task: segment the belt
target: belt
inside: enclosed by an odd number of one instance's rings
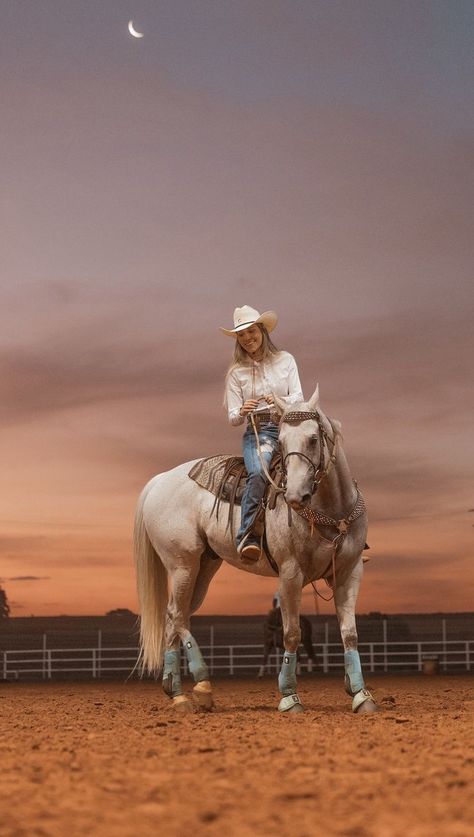
[[[275,413],[269,410],[270,411],[260,411],[253,415],[257,428],[259,427],[261,423],[271,423],[278,426],[278,421],[274,420]],[[247,420],[248,427],[252,427],[252,422],[249,414]]]

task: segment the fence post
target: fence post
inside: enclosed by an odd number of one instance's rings
[[[47,634],[43,632],[42,644],[42,648],[43,652],[42,657],[42,680],[46,679],[47,673]]]
[[[383,636],[384,658],[384,672],[388,672],[388,668],[387,645],[387,621],[385,618],[383,621]]]
[[[446,667],[447,637],[447,627],[446,620],[444,617],[442,620],[442,636],[443,652],[442,665],[443,671],[446,671],[447,665]]]
[[[418,642],[416,643],[417,647],[418,668],[419,673],[420,672],[422,671],[422,653],[421,649],[422,647],[422,643]]]
[[[229,666],[230,674],[233,675],[234,673],[233,653],[233,646],[229,646]]]
[[[7,651],[3,651],[3,679],[6,680],[7,678]]]
[[[100,628],[98,631],[98,642],[96,668],[96,675],[99,679],[101,676],[101,662],[102,640],[102,631]]]
[[[329,670],[329,624],[327,620],[325,623],[325,636],[323,650],[323,670],[326,675]]]
[[[323,671],[326,675],[328,672],[328,647],[327,643],[324,643],[322,647],[323,649]]]
[[[466,668],[469,672],[471,668],[470,661],[470,642],[466,640]]]
[[[374,645],[372,642],[369,644],[370,658],[370,673],[374,673],[375,669],[374,668]]]
[[[48,679],[52,679],[52,650],[48,648],[47,653],[47,675]]]
[[[214,625],[210,625],[210,667],[211,675],[215,674],[214,673]]]

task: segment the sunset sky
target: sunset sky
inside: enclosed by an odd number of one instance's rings
[[[245,304],[280,314],[274,342],[296,355],[307,398],[319,380],[324,411],[342,422],[347,455],[368,503],[371,552],[357,609],[391,612],[472,610],[474,599],[472,443],[474,116],[474,4],[469,0],[357,0],[162,0],[25,0],[3,3],[0,58],[1,142],[1,559],[0,576],[15,615],[99,614],[116,607],[137,608],[131,545],[132,522],[137,495],[150,476],[194,457],[240,450],[241,428],[229,427],[222,405],[223,380],[233,345],[217,328],[231,325],[233,308]],[[276,584],[223,566],[200,613],[257,613],[267,610]],[[146,36],[136,41],[127,31],[129,17]],[[312,594],[304,593],[304,610],[313,610]]]

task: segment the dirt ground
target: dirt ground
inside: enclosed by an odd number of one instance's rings
[[[147,837],[151,835],[244,835],[380,837],[387,835],[446,835],[464,837],[473,833],[474,811],[472,792],[474,768],[474,678],[466,676],[371,677],[369,683],[382,710],[375,716],[353,716],[339,678],[301,677],[299,692],[308,711],[300,716],[281,716],[275,711],[278,699],[275,680],[222,680],[215,683],[216,711],[206,715],[177,716],[158,685],[151,683],[0,684],[0,837],[36,836]]]

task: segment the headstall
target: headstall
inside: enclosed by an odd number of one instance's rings
[[[331,465],[335,463],[336,457],[335,451],[336,443],[336,438],[331,440],[323,425],[321,415],[316,411],[290,411],[281,418],[281,423],[298,424],[303,421],[310,420],[315,420],[318,425],[320,441],[319,462],[317,467],[309,456],[298,451],[291,451],[286,454],[282,462],[284,475],[286,478],[286,462],[290,456],[298,456],[306,461],[313,471],[313,483],[312,494],[316,492],[320,482],[327,474]],[[333,451],[330,455],[328,464],[325,468],[324,455],[324,447],[327,446],[328,438],[333,444]]]

